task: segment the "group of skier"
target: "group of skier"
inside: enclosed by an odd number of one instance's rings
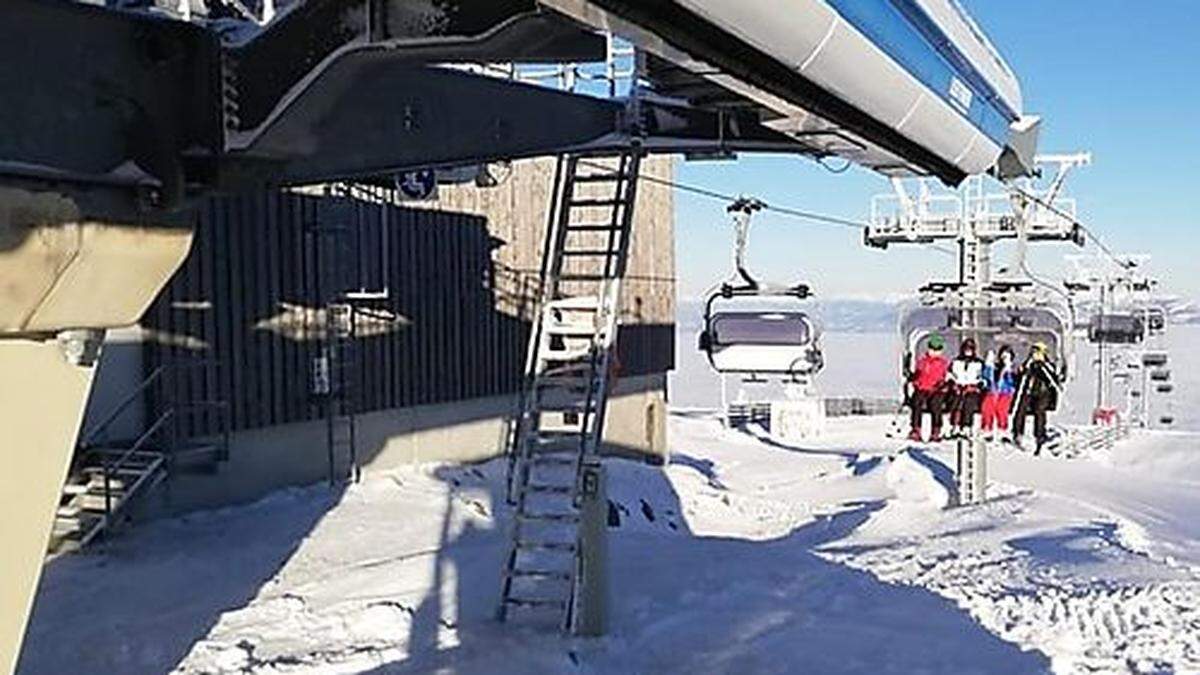
[[[966,437],[974,427],[976,415],[980,415],[980,427],[989,440],[995,440],[998,432],[1004,441],[1022,445],[1027,417],[1034,416],[1035,455],[1039,453],[1048,440],[1047,415],[1056,408],[1061,385],[1061,377],[1045,343],[1033,344],[1025,363],[1017,364],[1015,351],[1006,344],[980,358],[976,341],[969,338],[962,342],[958,356],[951,361],[945,354],[946,341],[942,336],[935,334],[928,339],[926,351],[917,361],[909,378],[907,391],[911,417],[910,439],[920,443],[924,414],[931,416],[931,443],[943,440],[944,417],[949,416],[951,432],[947,437]]]

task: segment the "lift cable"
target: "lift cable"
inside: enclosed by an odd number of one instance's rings
[[[1021,196],[1048,210],[1058,216],[1065,219],[1083,232],[1087,239],[1097,246],[1097,248],[1119,266],[1126,269],[1136,266],[1133,262],[1122,258],[1097,235],[1094,231],[1071,214],[1041,198],[1013,184],[1010,189]]]
[[[799,219],[830,225],[863,230],[869,226],[863,222],[794,208],[775,206],[762,201],[763,210],[769,211]],[[733,195],[702,187],[680,183],[667,179],[643,174],[638,178],[642,181],[667,187],[715,200],[721,201],[727,204],[737,202],[742,196]],[[586,162],[587,167],[610,172],[615,172],[612,168],[597,164]]]

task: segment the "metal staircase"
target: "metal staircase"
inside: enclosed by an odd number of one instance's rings
[[[210,361],[188,361],[161,365],[127,395],[97,424],[88,431],[77,447],[71,471],[64,486],[49,543],[49,552],[57,554],[82,549],[120,524],[133,504],[172,472],[199,468],[209,470],[228,459],[230,440],[230,412],[227,400],[211,400],[177,402],[174,393],[189,388],[188,378],[198,374],[216,379],[217,363]],[[144,395],[155,393],[162,402],[161,411],[133,440],[111,439],[111,429],[143,400]],[[212,416],[217,433],[208,438],[184,439],[188,419],[200,416]]]
[[[515,505],[510,546],[505,560],[497,618],[504,622],[514,609],[556,618],[567,632],[576,630],[582,568],[589,553],[589,544],[581,534],[581,498],[594,487],[588,467],[598,466],[613,354],[619,325],[621,283],[627,265],[641,156],[639,147],[615,156],[597,157],[570,155],[559,160],[541,270],[541,297],[530,340],[525,384],[509,447],[509,501]]]

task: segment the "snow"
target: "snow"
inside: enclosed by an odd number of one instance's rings
[[[1141,431],[1109,453],[1075,459],[1029,456],[1004,445],[991,451],[989,499],[980,506],[949,508],[951,446],[914,447],[886,437],[889,418],[834,418],[822,439],[788,443],[760,429],[728,430],[705,411],[676,409],[670,420],[672,459],[663,467],[608,460],[610,511],[610,634],[597,640],[570,639],[517,618],[505,626],[492,620],[510,512],[503,499],[503,464],[413,467],[335,491],[323,486],[283,491],[257,503],[137,526],[92,554],[54,559],[43,579],[19,672],[206,673],[987,673],[1200,672],[1200,433]],[[842,363],[846,379],[826,385],[852,389],[854,376],[877,377],[883,355],[861,339],[865,364]],[[705,387],[686,382],[679,388],[699,397]]]
[[[490,673],[811,672],[843,673],[1184,672],[1200,670],[1200,587],[1196,530],[1188,517],[1200,511],[1195,436],[1144,434],[1103,462],[993,453],[991,499],[980,507],[945,509],[949,448],[913,450],[883,437],[886,418],[833,419],[826,438],[800,447],[777,441],[764,431],[727,431],[711,416],[692,412],[671,417],[673,457],[665,468],[614,460],[609,463],[609,493],[620,523],[610,531],[612,629],[605,639],[573,640],[517,623],[504,626],[491,620],[509,512],[501,497],[503,464],[418,467],[333,492],[324,486],[285,491],[256,504],[154,523],[131,530],[97,554],[57,558],[44,578],[20,673],[76,672],[82,662],[95,672],[261,673],[420,672]]]
[[[887,485],[895,494],[896,499],[916,506],[937,509],[945,509],[952,505],[956,491],[953,471],[921,449],[909,449],[901,452],[893,458],[887,471]]]

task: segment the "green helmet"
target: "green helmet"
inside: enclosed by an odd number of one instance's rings
[[[946,345],[945,340],[940,334],[933,334],[928,341],[928,347],[933,350],[939,351],[944,350]]]

